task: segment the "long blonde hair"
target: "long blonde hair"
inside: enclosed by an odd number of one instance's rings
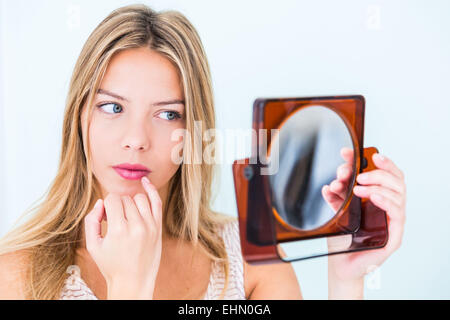
[[[90,169],[90,153],[88,140],[84,144],[81,131],[80,114],[85,104],[92,113],[92,103],[112,56],[119,51],[134,48],[147,47],[162,54],[177,67],[184,90],[186,113],[186,130],[194,133],[194,121],[202,121],[202,137],[204,131],[215,127],[215,115],[210,70],[202,44],[197,32],[185,16],[174,10],[157,12],[144,5],[130,5],[115,10],[98,25],[86,42],[75,65],[66,102],[63,126],[62,146],[57,174],[43,197],[43,201],[25,212],[16,223],[14,228],[0,240],[0,254],[19,251],[27,252],[26,281],[25,295],[27,299],[58,299],[67,277],[66,269],[75,262],[76,250],[81,241],[83,219],[101,195],[99,183]],[[223,239],[217,235],[219,226],[236,218],[213,211],[210,205],[212,195],[211,188],[217,167],[204,161],[200,164],[194,164],[193,141],[196,137],[192,135],[192,140],[187,139],[183,152],[185,161],[169,182],[168,194],[164,207],[163,222],[169,235],[194,243],[195,247],[199,246],[212,260],[220,262],[223,266],[226,280],[220,299],[224,297],[229,277],[229,262]],[[31,212],[29,219],[21,224],[17,223]],[[202,151],[205,146],[202,138]]]

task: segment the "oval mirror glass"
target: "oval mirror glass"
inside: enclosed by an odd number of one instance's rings
[[[351,187],[355,177],[355,155],[351,156],[351,163],[346,161],[341,150],[348,148],[354,150],[350,132],[341,117],[331,109],[324,106],[309,106],[298,110],[287,118],[279,128],[278,133],[273,136],[268,152],[269,162],[269,179],[272,197],[272,203],[274,214],[285,223],[294,228],[301,230],[311,230],[319,228],[331,220],[337,214],[351,194]],[[348,179],[341,182],[337,181],[338,173],[345,167],[349,170]],[[327,198],[324,196],[325,184],[340,192],[334,192],[335,198]],[[275,166],[276,170],[271,171],[270,166]]]

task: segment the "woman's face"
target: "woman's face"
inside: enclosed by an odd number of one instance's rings
[[[116,167],[126,164],[134,165],[138,164],[149,169],[150,173],[144,173],[160,192],[164,192],[167,188],[169,181],[181,165],[173,161],[171,156],[172,150],[175,146],[179,145],[183,138],[172,141],[171,137],[173,130],[185,128],[185,118],[184,95],[176,67],[166,58],[160,54],[147,48],[126,49],[118,53],[111,60],[94,101],[94,109],[89,130],[89,139],[92,158],[92,169],[95,176],[100,183],[104,198],[109,193],[133,196],[137,193],[145,193],[140,181],[140,172],[125,171]],[[88,111],[84,106],[81,117],[83,137],[86,137],[86,130]],[[132,173],[131,177],[126,175]]]

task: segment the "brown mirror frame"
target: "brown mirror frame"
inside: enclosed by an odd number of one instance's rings
[[[336,112],[344,121],[351,135],[355,152],[355,159],[356,173],[353,177],[351,191],[356,184],[356,174],[376,169],[371,156],[379,151],[374,147],[363,148],[365,98],[360,95],[346,96],[311,97],[299,98],[264,98],[256,99],[253,106],[253,128],[256,132],[256,140],[252,140],[253,152],[251,158],[235,160],[232,166],[238,214],[242,254],[245,260],[251,264],[261,264],[283,262],[288,262],[281,257],[277,249],[278,243],[325,237],[334,235],[352,234],[352,243],[347,249],[342,251],[295,259],[289,261],[295,261],[328,255],[380,248],[386,245],[388,237],[387,218],[385,212],[371,203],[369,199],[356,197],[352,192],[342,207],[330,222],[314,230],[303,231],[290,227],[278,219],[274,213],[272,204],[268,176],[259,174],[262,168],[267,168],[267,164],[262,163],[258,157],[258,150],[270,150],[271,130],[279,128],[282,123],[295,112],[305,107],[316,105],[324,106]],[[266,129],[267,140],[260,138],[261,129]]]

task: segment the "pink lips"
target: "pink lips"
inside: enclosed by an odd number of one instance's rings
[[[147,167],[137,164],[132,164],[124,163],[126,164],[121,164],[113,167],[116,172],[123,178],[129,180],[137,180],[147,175],[151,172]]]

